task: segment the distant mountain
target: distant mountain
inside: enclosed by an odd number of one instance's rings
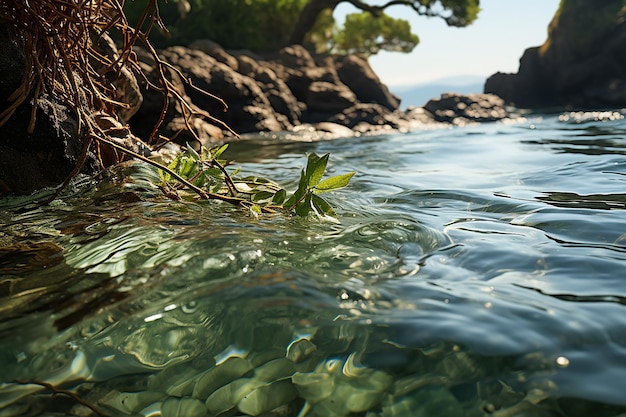
[[[401,107],[406,108],[410,106],[415,106],[420,107],[424,105],[432,98],[439,98],[443,93],[452,92],[461,94],[482,93],[486,77],[471,75],[466,76],[461,76],[449,77],[409,86],[398,86],[390,87],[390,91],[401,98]]]

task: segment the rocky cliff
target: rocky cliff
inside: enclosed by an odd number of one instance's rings
[[[626,107],[626,0],[562,0],[558,10],[548,29],[548,38],[542,46],[531,48],[525,51],[520,61],[520,66],[517,74],[496,73],[488,79],[485,85],[485,92],[497,94],[507,102],[521,108],[539,108],[558,107],[574,109],[592,109]]]

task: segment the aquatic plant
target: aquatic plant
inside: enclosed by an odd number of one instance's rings
[[[206,199],[217,199],[248,208],[252,212],[257,214],[281,211],[307,217],[311,213],[319,217],[332,217],[335,213],[331,206],[320,194],[346,187],[355,173],[351,172],[323,179],[330,154],[319,156],[314,153],[308,155],[306,167],[301,172],[297,189],[287,199],[287,191],[276,183],[268,179],[255,176],[239,176],[239,168],[230,174],[226,169],[228,161],[221,159],[229,144],[208,148],[202,147],[199,153],[188,146],[166,167],[160,167],[159,172],[161,180],[160,186],[166,195],[174,199],[180,199],[185,196],[185,190],[194,192],[200,197]]]

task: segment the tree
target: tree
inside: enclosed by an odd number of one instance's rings
[[[330,50],[335,53],[346,54],[360,53],[367,56],[376,54],[381,50],[401,52],[407,53],[412,51],[419,41],[418,36],[412,33],[409,22],[401,19],[395,19],[385,14],[375,17],[367,12],[347,15],[344,28],[333,36]]]
[[[247,49],[257,52],[274,52],[286,45],[294,25],[307,0],[185,0],[185,7],[180,6],[184,0],[158,0],[160,15],[167,29],[168,33],[153,31],[151,41],[155,46],[162,47],[173,45],[186,45],[198,39],[210,39],[227,49]],[[124,10],[131,24],[136,22],[141,15],[148,0],[125,1]]]
[[[314,26],[320,14],[327,9],[334,10],[340,3],[347,2],[359,9],[370,14],[375,17],[383,16],[383,11],[389,7],[400,5],[410,7],[419,15],[443,18],[449,26],[462,27],[469,25],[475,20],[480,10],[479,5],[479,0],[390,0],[381,5],[373,5],[361,0],[309,0],[302,10],[291,34],[289,44],[303,44],[307,35]]]

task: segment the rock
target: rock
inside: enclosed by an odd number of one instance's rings
[[[32,134],[27,132],[31,117],[31,102],[27,101],[20,106],[9,120],[0,129],[0,193],[28,194],[46,187],[56,186],[63,182],[77,165],[83,145],[84,138],[78,135],[78,124],[73,111],[52,97],[42,96],[37,100],[36,121]]]
[[[128,126],[124,125],[115,118],[107,114],[98,112],[93,115],[94,120],[100,129],[102,129],[107,135],[107,140],[111,141],[136,154],[143,156],[150,156],[151,152],[144,142],[133,134]],[[125,159],[127,155],[109,145],[100,143],[100,153],[99,157],[104,166],[110,166]]]
[[[349,88],[342,84],[335,84],[323,81],[317,81],[310,84],[306,102],[309,113],[318,113],[334,115],[353,105],[357,102],[356,96]]]
[[[235,129],[240,133],[269,130],[285,130],[292,127],[287,117],[275,112],[268,98],[255,80],[249,76],[243,75],[201,51],[182,47],[170,47],[160,53],[161,57],[179,68],[185,76],[189,78],[195,86],[208,92],[222,99],[229,107],[225,112],[221,101],[200,92],[194,88],[187,87],[186,92],[195,104]]]
[[[338,58],[327,55],[313,55],[301,46],[290,46],[264,58],[245,51],[225,51],[214,42],[204,40],[195,42],[188,48],[176,46],[160,52],[161,57],[178,68],[194,85],[222,99],[228,106],[228,111],[223,112],[223,105],[219,100],[198,92],[196,88],[185,87],[176,73],[169,74],[175,85],[186,92],[186,97],[196,105],[227,124],[238,133],[290,130],[302,124],[308,125],[330,121],[352,128],[361,122],[361,130],[365,125],[377,130],[383,125],[406,129],[409,124],[407,114],[398,111],[399,100],[392,95],[373,72],[366,59],[356,56]],[[151,93],[147,93],[145,107],[131,121],[136,129],[143,129],[142,133],[147,134],[148,121],[156,122],[155,115],[160,114],[160,110],[155,103],[162,103]],[[168,110],[162,131],[168,133],[168,126],[182,124],[171,122],[176,118],[180,119],[181,109],[175,107]],[[142,56],[144,70],[152,71],[151,57]],[[220,136],[210,133],[213,139]]]
[[[189,143],[196,149],[201,145],[207,147],[211,147],[217,142],[222,141],[225,137],[223,129],[200,118],[194,117],[187,122],[183,116],[179,116],[171,119],[164,127],[162,131],[166,137],[175,137],[175,142],[183,145]],[[194,128],[195,135],[190,132],[189,127]],[[196,142],[200,142],[195,146]]]
[[[341,81],[352,90],[360,102],[378,104],[390,110],[394,110],[398,108],[400,104],[400,100],[389,92],[388,88],[383,84],[373,71],[366,59],[357,55],[347,55],[337,59],[337,72]]]
[[[10,38],[4,27],[0,27],[0,96],[2,107],[2,111],[11,104],[6,99],[20,86],[23,76],[25,61],[24,51]]]
[[[441,123],[464,123],[499,120],[507,116],[502,103],[495,103],[489,96],[449,99],[439,104],[431,103],[431,111],[420,109],[399,110],[399,101],[377,77],[365,58],[356,55],[337,57],[326,54],[313,55],[301,46],[289,46],[276,53],[261,57],[247,51],[226,51],[210,40],[194,41],[190,48],[172,47],[160,52],[162,57],[179,68],[185,77],[189,77],[193,84],[223,99],[230,109],[224,114],[221,102],[184,85],[180,79],[174,83],[185,89],[187,98],[200,108],[208,110],[211,115],[225,122],[238,133],[272,132],[293,129],[300,126],[306,129],[316,126],[323,133],[328,133],[320,123],[329,122],[333,126],[339,125],[352,129],[357,133],[385,133],[391,130],[408,131]],[[180,108],[169,109],[162,132],[172,134],[172,126],[181,126]],[[211,126],[195,127],[208,133],[200,142],[205,143],[228,138],[219,136],[215,123],[211,121]],[[146,98],[148,111],[140,110],[142,115],[160,113],[154,105],[160,101]],[[180,135],[188,140],[190,134]],[[462,104],[449,100],[462,100]]]
[[[361,123],[366,123],[373,126],[378,126],[385,125],[389,120],[387,116],[391,113],[386,108],[377,104],[358,103],[353,106],[346,109],[341,113],[334,116],[329,119],[330,122],[338,123],[348,127],[352,128]]]
[[[519,108],[535,108],[558,107],[585,109],[618,108],[626,106],[626,62],[623,52],[626,47],[626,8],[621,0],[604,0],[593,2],[582,0],[563,0],[549,27],[549,36],[543,46],[527,49],[521,58],[518,73],[514,74],[496,73],[486,81],[484,92],[498,94],[508,103],[513,104]]]
[[[337,123],[329,122],[321,122],[314,125],[316,131],[327,133],[329,133],[332,137],[336,138],[341,137],[349,137],[354,136],[353,130],[343,125]]]
[[[272,107],[276,112],[286,116],[290,123],[295,125],[299,124],[299,120],[302,115],[301,110],[301,106],[284,80],[277,75],[274,69],[268,65],[264,65],[260,62],[247,55],[239,55],[237,58],[238,62],[239,72],[250,77],[255,79],[263,91],[267,96]]]
[[[138,111],[129,121],[133,133],[147,141],[160,117],[163,109],[164,101],[162,93],[149,87],[148,82],[154,85],[159,85],[159,79],[153,58],[147,51],[136,47],[134,52],[138,55],[139,64],[145,75],[145,79],[142,78],[140,82],[144,98],[144,102]],[[193,136],[188,130],[182,108],[176,100],[169,100],[167,108],[160,128],[156,134],[170,138],[175,135],[175,141],[183,145]],[[165,68],[165,74],[174,89],[181,92],[181,97],[191,103],[191,111],[200,113],[201,109],[194,105],[185,92],[184,83],[177,71],[170,68]],[[201,128],[198,134],[209,142],[221,140],[224,136],[221,131],[207,138],[203,136],[203,132],[214,132],[209,128]],[[201,119],[192,115],[189,121],[190,125],[198,128],[201,123]]]
[[[218,61],[226,65],[232,69],[236,71],[238,70],[238,60],[233,56],[227,52],[217,43],[207,39],[202,39],[192,42],[189,46],[190,49],[196,49],[201,51],[214,58]]]
[[[305,68],[310,68],[316,66],[315,62],[309,51],[300,45],[294,45],[283,48],[279,51],[278,55],[278,59],[281,63],[287,67],[296,69]]]
[[[425,105],[424,109],[431,113],[435,121],[451,123],[457,125],[464,125],[469,123],[498,121],[509,117],[509,113],[505,110],[505,104],[503,99],[493,94],[476,94],[462,95],[454,93],[442,94],[439,99],[432,99]]]

